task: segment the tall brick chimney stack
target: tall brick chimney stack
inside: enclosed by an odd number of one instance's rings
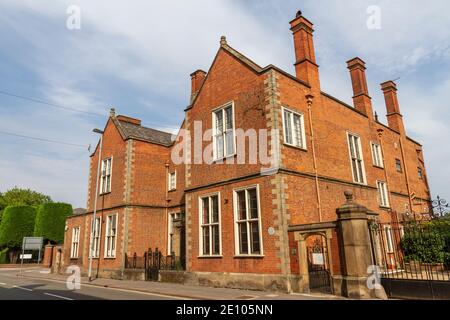
[[[315,56],[313,37],[313,24],[302,16],[302,12],[298,11],[295,19],[290,22],[291,28],[293,35],[296,60],[295,64],[296,72],[296,77],[312,86],[320,86],[319,80],[318,67]]]
[[[190,75],[191,77],[191,102],[194,100],[200,89],[206,77],[206,72],[202,70],[197,70]]]
[[[362,59],[356,57],[346,62],[349,70],[350,70],[350,73],[353,90],[353,100],[355,109],[356,109],[368,116],[371,119],[373,119],[373,110],[371,101],[371,97],[369,95],[365,71],[366,70],[365,63]]]
[[[400,109],[397,96],[397,87],[395,81],[388,81],[381,84],[381,88],[384,94],[385,101],[387,112],[387,118],[389,127],[393,129],[403,135],[405,134],[405,130],[402,116],[400,112]]]

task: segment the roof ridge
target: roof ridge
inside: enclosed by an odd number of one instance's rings
[[[222,48],[234,56],[241,61],[249,66],[253,69],[258,72],[260,72],[264,69],[262,67],[249,58],[243,54],[226,43],[225,44],[221,44],[221,48]]]

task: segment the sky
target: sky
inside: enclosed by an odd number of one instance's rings
[[[429,0],[426,5],[418,0],[357,0],[351,1],[337,0],[305,1],[283,0],[188,0],[69,1],[39,0],[2,0],[0,4],[0,169],[0,193],[12,187],[30,188],[49,195],[56,201],[70,202],[74,207],[86,207],[89,156],[88,145],[94,146],[99,138],[91,129],[104,127],[110,107],[115,107],[117,112],[141,119],[144,126],[175,132],[182,122],[190,93],[190,73],[198,69],[208,70],[219,47],[220,36],[225,35],[229,44],[262,66],[273,64],[294,75],[294,52],[289,23],[299,9],[315,26],[314,38],[321,79],[322,90],[350,104],[352,92],[346,61],[356,56],[366,61],[369,92],[381,121],[386,123],[384,102],[379,83],[396,78],[400,105],[408,136],[423,143],[427,170],[433,198],[437,195],[450,200],[450,168],[447,164],[450,158],[450,107],[450,15],[450,3],[446,0]],[[67,28],[67,21],[72,17],[71,4],[80,9],[80,28]],[[15,134],[65,142],[72,145],[51,143],[4,134]],[[16,96],[32,98],[49,104],[22,99]],[[378,17],[377,24],[367,24]],[[70,108],[65,110],[48,104]]]

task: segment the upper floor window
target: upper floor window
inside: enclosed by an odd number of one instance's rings
[[[112,158],[109,158],[102,161],[101,170],[100,191],[101,194],[107,193],[111,192],[111,187],[112,167]]]
[[[261,218],[260,213],[258,187],[257,186],[244,189],[235,190],[234,194],[235,204],[235,233],[236,253],[239,255],[262,255],[262,249]]]
[[[378,197],[380,206],[385,207],[389,207],[388,192],[386,183],[382,181],[377,181]]]
[[[396,159],[396,171],[398,172],[402,172],[402,166],[401,161],[400,159]]]
[[[226,106],[213,112],[213,153],[214,159],[221,159],[235,154],[235,137],[234,126],[233,103]]]
[[[418,167],[418,175],[419,179],[423,179],[423,171],[421,167]]]
[[[284,140],[286,144],[297,147],[301,148],[306,149],[306,143],[304,125],[304,118],[302,114],[283,108],[283,114],[284,136]]]
[[[348,133],[348,141],[351,160],[351,165],[353,177],[354,182],[361,183],[365,183],[365,172],[360,137],[352,134]]]
[[[79,246],[80,227],[76,227],[72,229],[72,238],[71,249],[71,253],[70,257],[74,259],[78,258]]]
[[[91,222],[91,227],[90,248],[90,255],[88,256],[92,256],[94,258],[98,258],[99,256],[100,241],[101,227],[101,218],[96,216],[95,223],[93,219]]]
[[[105,257],[108,258],[115,258],[116,256],[116,248],[117,226],[117,214],[107,215],[106,227],[105,242]]]
[[[200,198],[200,241],[201,255],[204,256],[220,255],[221,252],[220,247],[220,218],[219,195],[217,194],[215,195],[208,196]]]
[[[168,182],[168,187],[169,191],[176,190],[176,170],[175,172],[169,173]]]
[[[373,143],[371,143],[372,155],[373,161],[373,165],[379,167],[383,167],[383,162],[381,149],[380,145]]]

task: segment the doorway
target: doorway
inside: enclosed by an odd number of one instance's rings
[[[307,250],[308,269],[309,281],[309,287],[311,292],[317,292],[330,294],[332,293],[331,282],[330,265],[329,261],[328,254],[327,242],[325,237],[321,235],[313,235],[306,238]]]

